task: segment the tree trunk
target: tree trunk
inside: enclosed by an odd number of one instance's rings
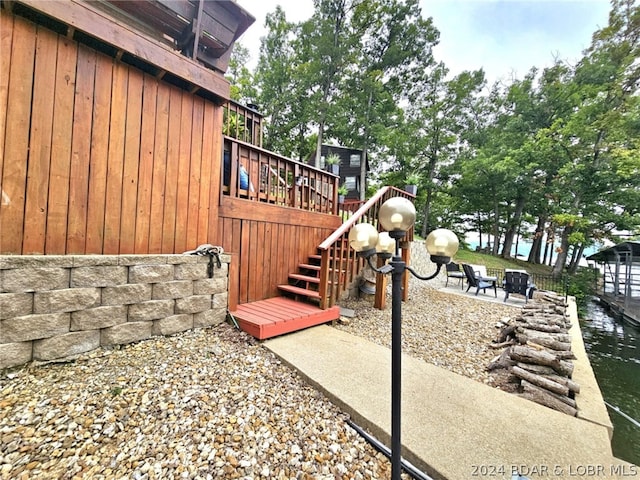
[[[528,261],[530,263],[537,264],[541,264],[541,257],[542,245],[544,237],[544,227],[546,223],[546,215],[541,215],[538,219],[537,224],[534,235],[532,247],[529,254]]]
[[[423,223],[421,231],[422,238],[426,238],[428,232],[428,228],[430,213],[431,202],[432,192],[430,186],[427,191],[425,203],[423,211]]]
[[[547,240],[546,240],[543,264],[547,264],[550,266],[552,261],[554,245],[555,241],[555,227],[552,221],[547,228]]]
[[[571,274],[575,274],[579,266],[580,260],[582,257],[584,253],[585,248],[585,244],[583,242],[578,249],[576,255],[574,255],[574,259],[573,259],[569,269],[569,273]]]
[[[511,251],[513,243],[513,239],[520,224],[522,213],[524,209],[525,203],[524,197],[519,197],[516,201],[516,205],[514,213],[510,222],[507,230],[505,234],[503,247],[501,255],[504,258],[511,258]]]
[[[492,254],[497,256],[499,249],[499,240],[500,236],[499,225],[499,206],[496,200],[494,204],[494,217],[493,232],[494,240],[492,248]]]
[[[320,168],[321,151],[323,139],[324,124],[324,120],[320,120],[318,128],[318,134],[316,148],[316,154],[314,164],[315,168]]]
[[[519,377],[537,386],[538,386],[557,394],[567,396],[569,393],[569,388],[566,386],[552,380],[525,370],[517,366],[513,366],[510,371]]]
[[[570,377],[573,372],[573,365],[569,362],[564,361],[559,359],[554,355],[548,352],[535,350],[531,348],[522,346],[514,346],[511,351],[511,358],[517,361],[547,366],[552,368],[561,375]]]
[[[374,92],[370,91],[368,101],[364,127],[364,140],[363,151],[360,166],[360,185],[359,200],[364,201],[366,197],[366,189],[367,167],[368,141],[368,134],[369,118],[372,102],[372,97],[373,93]]]
[[[524,389],[524,393],[521,396],[540,404],[562,412],[571,416],[577,416],[577,409],[568,405],[564,402],[545,390],[526,381],[523,381],[522,384]]]
[[[568,225],[564,227],[561,238],[560,250],[556,258],[556,262],[552,271],[552,275],[555,277],[559,277],[563,272],[567,257],[568,253],[569,243],[569,237],[573,230],[573,226]]]
[[[424,239],[429,231],[429,222],[432,198],[433,198],[433,188],[434,183],[433,180],[435,176],[435,171],[438,159],[437,152],[433,151],[429,157],[427,176],[427,192],[425,202],[423,222],[421,233]]]

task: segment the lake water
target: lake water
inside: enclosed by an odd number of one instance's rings
[[[595,302],[590,302],[585,320],[580,320],[583,337],[589,358],[605,401],[636,421],[640,423],[640,330],[630,325],[609,316],[606,309]],[[640,466],[640,427],[613,408],[608,407],[608,412],[614,426],[612,445],[614,456]]]

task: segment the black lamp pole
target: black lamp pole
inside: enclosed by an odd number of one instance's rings
[[[392,279],[392,326],[391,357],[391,448],[392,480],[400,480],[402,468],[401,443],[401,399],[402,377],[402,281],[405,271],[409,271],[417,278],[424,280],[429,280],[436,277],[441,269],[442,263],[437,263],[437,268],[434,274],[424,277],[418,274],[410,267],[406,265],[399,253],[399,243],[407,232],[400,230],[389,231],[389,236],[395,240],[395,254],[388,264],[379,269],[373,266],[371,259],[372,252],[366,257],[370,267],[377,273],[391,273]],[[437,256],[434,260],[441,260]],[[444,263],[448,263],[448,257]]]
[[[415,272],[400,256],[400,242],[414,223],[416,215],[415,208],[407,198],[395,197],[386,201],[381,207],[378,214],[380,225],[387,231],[380,234],[374,225],[366,223],[356,224],[349,233],[349,244],[356,251],[358,256],[366,258],[368,264],[373,271],[380,274],[392,274],[392,317],[391,374],[391,448],[392,480],[400,480],[402,467],[401,446],[401,422],[402,352],[402,289],[403,277],[407,271],[420,280],[429,280],[435,278],[439,273],[443,264],[447,264],[458,249],[458,239],[454,233],[445,229],[437,229],[430,233],[425,242],[431,261],[437,265],[436,272],[427,276],[422,276]],[[377,253],[380,258],[386,261],[390,259],[389,263],[377,268],[372,264],[371,257]],[[391,254],[391,239],[395,240],[395,253]],[[391,238],[382,238],[386,235]]]
[[[392,436],[391,446],[392,480],[400,480],[401,472],[401,393],[402,359],[401,355],[402,345],[402,280],[406,266],[406,264],[398,254],[398,237],[396,240],[396,253],[390,263],[393,267],[392,276],[392,347],[391,370],[391,393],[392,397],[391,414],[392,420],[391,424]],[[401,239],[404,235],[403,231],[402,234]]]

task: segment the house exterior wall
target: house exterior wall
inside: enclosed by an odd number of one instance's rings
[[[25,1],[3,2],[0,11],[0,142],[5,146],[0,151],[0,255],[58,256],[179,254],[205,243],[223,246],[233,259],[229,305],[278,295],[277,284],[286,282],[289,272],[315,252],[318,244],[340,225],[340,218],[327,208],[321,212],[301,212],[302,205],[281,206],[228,198],[222,194],[223,106],[228,99],[229,83],[220,72],[212,71],[114,20],[98,9],[103,2],[49,2]],[[256,167],[251,176],[257,179],[260,163],[271,157],[258,149],[250,151]],[[19,14],[29,8],[37,12],[36,23]]]
[[[321,151],[321,155],[326,159],[329,155],[334,154],[340,158],[340,163],[339,174],[340,178],[339,185],[343,185],[346,181],[348,177],[355,177],[356,181],[356,189],[351,189],[345,197],[348,199],[360,199],[360,189],[362,188],[366,188],[366,184],[364,187],[360,187],[360,180],[361,166],[351,166],[350,161],[351,155],[360,155],[362,163],[363,159],[362,160],[363,151],[358,149],[353,149],[342,147],[323,145]]]
[[[160,75],[147,72],[38,24],[2,9],[0,13],[0,141],[5,146],[0,161],[2,197],[0,204],[0,254],[136,254],[179,253],[213,241],[218,221],[222,141],[222,107],[216,102],[159,79]],[[208,77],[223,77],[173,52],[164,52],[178,65],[187,62]],[[43,8],[60,7],[60,2],[39,2]],[[86,8],[70,1],[66,9]],[[112,30],[125,29],[113,23]]]
[[[160,335],[170,335],[187,330],[215,325],[226,320],[230,255],[221,255],[221,268],[214,265],[213,276],[208,276],[208,257],[185,255],[134,255],[130,256],[104,255],[52,256],[0,256],[0,360],[0,369],[9,368],[32,361],[49,361],[91,351],[100,347],[129,343]]]

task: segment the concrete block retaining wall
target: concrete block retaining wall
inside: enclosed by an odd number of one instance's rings
[[[53,256],[0,256],[0,369],[21,365],[33,360],[44,361],[62,358],[90,351],[102,346],[131,343],[157,335],[169,335],[195,328],[211,326],[225,321],[227,308],[229,255],[221,255],[222,267],[214,266],[213,279],[208,276],[208,257],[185,255],[101,255]]]

